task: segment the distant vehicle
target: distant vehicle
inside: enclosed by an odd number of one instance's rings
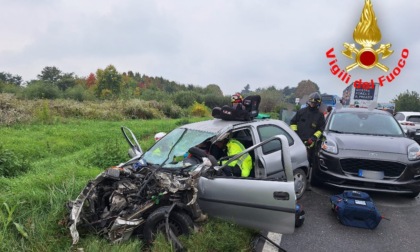
[[[340,97],[336,95],[322,94],[321,96],[322,102],[321,101],[320,111],[324,113],[325,113],[328,106],[331,106],[333,109],[339,102],[340,104]],[[300,99],[306,103],[301,104],[301,109],[306,107],[307,106],[306,101],[307,99],[304,98]]]
[[[404,194],[411,197],[419,196],[420,188],[420,145],[405,135],[401,127],[390,113],[376,109],[352,108],[334,109],[327,120],[326,128],[323,133],[324,140],[322,141],[316,161],[313,166],[311,177],[311,184],[316,185],[322,183],[339,188]]]
[[[327,107],[328,106],[330,106],[335,107],[338,102],[339,104],[340,98],[336,95],[328,95],[324,94],[322,95],[321,96],[322,100],[322,104]]]
[[[406,134],[407,134],[409,129],[410,130],[415,131],[414,140],[419,143],[420,143],[420,112],[397,112],[394,117],[400,124]]]
[[[393,116],[395,112],[395,103],[384,103],[380,102],[379,104],[378,102],[376,109],[378,109],[386,111],[392,114]]]
[[[377,102],[379,90],[379,84],[375,82],[374,87],[375,88],[370,89],[356,88],[353,84],[348,86],[344,89],[341,101],[342,101],[342,105],[345,107],[353,107],[368,108],[373,102]]]

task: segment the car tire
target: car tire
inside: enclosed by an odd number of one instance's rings
[[[165,214],[171,207],[160,207],[148,216],[144,228],[143,232],[144,238],[147,242],[151,243],[154,239],[155,235],[159,232],[165,233],[165,225],[166,221],[165,218]],[[189,235],[191,229],[193,229],[193,222],[190,216],[185,213],[176,210],[172,210],[169,217],[169,223],[170,227],[173,232],[177,237],[181,235]]]
[[[307,186],[307,175],[302,168],[298,168],[293,171],[294,177],[295,192],[296,194],[297,199],[300,199],[303,195],[306,190]]]

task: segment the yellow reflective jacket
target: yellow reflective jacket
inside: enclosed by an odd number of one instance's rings
[[[242,155],[239,159],[238,159],[230,163],[229,166],[233,166],[237,165],[240,167],[241,171],[241,177],[247,177],[249,176],[252,169],[252,159],[248,152],[247,154]],[[232,156],[241,152],[245,150],[245,148],[242,143],[235,139],[230,139],[228,143],[226,144],[227,150],[227,154],[228,156]]]

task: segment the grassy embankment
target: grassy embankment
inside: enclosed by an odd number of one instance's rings
[[[145,120],[131,120],[113,121],[78,119],[68,119],[50,124],[37,123],[27,124],[15,124],[8,127],[0,126],[0,146],[17,155],[21,159],[26,159],[30,165],[29,170],[25,173],[13,178],[0,177],[0,251],[71,251],[71,237],[68,228],[61,223],[67,214],[65,203],[76,198],[88,181],[93,178],[105,168],[115,165],[128,159],[127,152],[128,146],[120,131],[120,126],[124,125],[132,129],[138,138],[144,150],[153,144],[153,135],[160,131],[169,131],[177,126],[183,119]],[[187,238],[181,240],[189,251],[250,251],[250,242],[254,232],[219,220],[211,219],[200,227],[200,231]],[[119,245],[113,245],[104,238],[91,234],[82,236],[77,248],[84,248],[84,251],[135,251],[147,250],[142,242],[134,239]],[[150,251],[171,251],[170,245],[160,235]],[[189,119],[191,121],[204,119]]]

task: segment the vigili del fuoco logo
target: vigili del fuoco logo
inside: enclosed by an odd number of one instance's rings
[[[329,49],[326,53],[327,58],[330,59],[329,65],[331,73],[337,77],[347,85],[351,80],[350,71],[358,67],[367,70],[374,68],[377,68],[387,73],[376,78],[376,81],[373,79],[366,81],[359,79],[353,82],[354,88],[373,89],[375,85],[375,82],[382,86],[386,83],[390,83],[400,74],[406,63],[409,54],[409,50],[405,48],[402,51],[397,65],[390,71],[389,67],[381,63],[380,60],[387,58],[393,54],[390,43],[377,45],[381,40],[381,32],[377,24],[377,20],[372,5],[371,0],[366,0],[361,15],[360,20],[353,32],[353,39],[358,45],[348,43],[344,43],[344,49],[341,54],[354,61],[344,68],[340,68],[338,61],[334,52],[334,48]]]

